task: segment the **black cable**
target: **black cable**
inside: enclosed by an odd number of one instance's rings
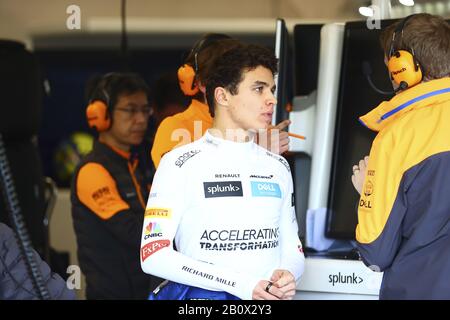
[[[18,240],[19,247],[24,258],[34,288],[37,293],[39,298],[47,300],[51,298],[48,290],[45,285],[40,269],[36,261],[29,236],[26,227],[17,196],[14,183],[6,153],[2,135],[0,132],[0,188],[5,199],[5,203],[13,228],[16,232]]]
[[[367,61],[363,61],[362,66],[362,71],[366,78],[369,84],[374,91],[383,95],[392,95],[400,91],[404,90],[408,88],[408,83],[404,81],[401,81],[397,89],[390,91],[385,91],[378,88],[377,87],[372,80],[371,76],[372,74],[372,69],[370,65]]]
[[[372,73],[372,69],[370,65],[367,61],[363,61],[362,64],[362,70],[363,74],[366,78],[371,88],[378,93],[384,95],[392,95],[396,92],[394,91],[385,91],[378,88],[374,83],[371,77]]]
[[[126,29],[126,0],[121,0],[121,54],[123,61],[123,67],[124,71],[129,71],[128,56],[128,39]]]

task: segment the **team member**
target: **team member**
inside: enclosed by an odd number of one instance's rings
[[[173,150],[164,156],[156,173],[145,214],[141,250],[141,264],[144,271],[172,281],[151,298],[175,299],[292,299],[295,293],[296,281],[302,273],[304,265],[304,257],[301,244],[297,234],[298,229],[293,201],[293,187],[290,169],[285,159],[264,149],[254,142],[254,133],[269,126],[276,101],[274,94],[274,75],[276,71],[276,59],[270,51],[260,46],[239,44],[216,59],[209,75],[205,80],[208,100],[215,109],[214,124],[201,139]],[[176,244],[177,252],[173,248],[173,240]]]
[[[178,69],[178,76],[181,89],[186,96],[191,96],[192,100],[190,106],[185,111],[169,117],[162,121],[157,130],[151,152],[151,156],[156,169],[163,155],[174,148],[194,141],[202,137],[206,130],[211,127],[213,120],[211,113],[206,101],[206,88],[204,83],[216,58],[240,43],[239,41],[224,34],[217,34],[211,33],[203,36],[195,45],[188,56],[183,66]],[[280,154],[288,150],[288,146],[289,142],[288,133],[284,131],[280,131],[278,135],[274,134],[267,137],[263,135],[260,144],[268,149]],[[282,130],[288,126],[290,122],[288,119],[279,123],[274,129]],[[271,143],[273,138],[275,143]]]
[[[143,216],[148,193],[142,174],[139,169],[136,157],[131,153],[131,148],[141,143],[145,133],[149,117],[152,111],[148,103],[147,86],[141,78],[134,74],[111,73],[104,76],[93,86],[88,94],[90,101],[87,111],[89,125],[96,128],[100,135],[94,143],[93,151],[82,160],[75,171],[71,195],[73,220],[78,244],[78,256],[81,268],[86,277],[87,286],[85,295],[89,299],[146,299],[150,288],[150,277],[144,273],[140,267],[138,250],[143,222]]]
[[[354,167],[353,183],[361,190],[360,180],[364,179],[358,213],[359,223],[356,230],[356,237],[361,255],[366,264],[384,272],[380,293],[380,299],[450,299],[450,284],[448,277],[450,270],[450,198],[447,191],[450,181],[450,128],[448,124],[450,120],[450,26],[443,18],[427,14],[416,14],[408,17],[388,27],[381,36],[388,68],[398,94],[389,101],[384,102],[359,120],[369,128],[378,132],[368,157]]]
[[[190,98],[184,95],[180,88],[177,75],[174,71],[163,74],[156,80],[152,89],[153,97],[153,102],[152,106],[154,110],[153,118],[155,122],[155,130],[165,118],[169,117],[182,112],[186,110],[190,103]]]

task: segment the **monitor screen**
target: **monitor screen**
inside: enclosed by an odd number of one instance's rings
[[[293,102],[294,95],[307,95],[317,88],[318,61],[320,37],[320,28],[314,30],[303,25],[298,25],[294,26],[294,37],[291,37],[283,19],[277,19],[276,28],[275,54],[279,61],[279,71],[275,81],[277,87],[276,96],[278,101],[273,124],[277,124],[286,119],[290,119],[286,106]],[[311,158],[308,154],[301,152],[288,152],[283,154],[287,161],[289,162],[294,183],[294,192],[296,213],[299,229],[299,236],[303,240],[306,233],[306,217],[310,176]],[[294,89],[301,84],[304,91],[299,91]],[[305,72],[301,74],[297,72],[300,68]]]
[[[381,101],[390,99],[393,95],[388,96],[382,95],[371,88],[366,77],[363,72],[362,64],[366,62],[371,66],[372,72],[371,79],[381,90],[388,91],[392,89],[379,40],[381,29],[368,29],[365,21],[347,23],[345,27],[340,81],[337,107],[330,186],[326,231],[326,236],[331,238],[347,240],[354,240],[357,221],[357,212],[359,197],[351,182],[352,166],[369,153],[371,145],[376,133],[370,130],[359,123],[358,118],[376,107]],[[393,20],[382,21],[382,27],[392,24]]]
[[[293,34],[294,46],[294,69],[295,73],[294,80],[294,96],[306,96],[317,90],[318,74],[319,67],[320,37],[321,30],[323,25],[321,24],[299,24],[294,26]]]
[[[291,41],[290,36],[285,23],[284,19],[277,19],[276,24],[275,49],[275,55],[279,60],[278,69],[278,73],[275,79],[276,87],[275,95],[277,99],[277,104],[274,111],[275,116],[272,124],[276,124],[284,120],[289,118],[286,106],[292,102],[293,94],[293,87],[294,83],[293,78],[294,75],[293,70],[293,58]]]

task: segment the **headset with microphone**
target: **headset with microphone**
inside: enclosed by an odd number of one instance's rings
[[[86,110],[86,115],[89,127],[94,128],[99,132],[103,132],[108,130],[111,125],[111,118],[110,113],[112,109],[110,105],[111,99],[107,89],[110,76],[115,73],[108,73],[102,77],[97,86],[94,92],[94,97],[90,100]],[[100,98],[99,96],[103,96]]]
[[[362,71],[368,82],[371,88],[375,91],[383,95],[391,95],[399,91],[403,90],[407,88],[407,85],[404,83],[400,83],[397,89],[389,91],[385,91],[378,88],[374,83],[371,76],[372,76],[372,69],[370,63],[367,61],[363,61],[362,64]]]
[[[193,58],[193,62],[194,66],[192,66],[188,63],[186,63],[178,69],[177,75],[178,73],[179,84],[181,89],[185,95],[190,96],[194,96],[199,92],[199,88],[196,82],[196,76],[198,73],[198,55],[201,51],[205,49],[219,40],[230,39],[229,35],[221,34],[217,34],[213,33],[205,36],[202,40],[197,43],[191,51],[189,56]]]
[[[400,39],[403,40],[403,29],[408,21],[416,15],[413,14],[403,19],[397,26],[393,34],[388,55],[389,59],[387,65],[389,73],[391,78],[399,87],[392,91],[384,91],[377,88],[372,81],[371,76],[372,71],[370,65],[367,61],[364,61],[362,67],[363,72],[372,88],[379,93],[389,95],[409,88],[421,82],[423,76],[421,67],[416,58],[412,49],[406,50],[402,49],[400,50],[396,50],[396,41],[398,41],[398,34],[401,34]]]

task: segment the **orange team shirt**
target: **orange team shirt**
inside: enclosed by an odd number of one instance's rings
[[[157,130],[151,152],[151,157],[156,168],[157,168],[163,155],[175,148],[192,142],[202,137],[206,130],[212,126],[213,119],[209,113],[209,109],[207,105],[195,99],[192,99],[191,103],[185,111],[166,118],[162,121]]]
[[[109,219],[119,212],[130,208],[129,204],[121,197],[115,180],[107,170],[100,163],[89,162],[82,167],[78,173],[76,185],[76,190],[79,200],[94,213],[104,220]],[[143,208],[145,208],[145,203],[142,197],[140,185],[136,182],[135,172],[138,162],[136,159],[132,164],[128,161],[128,168],[140,202]],[[109,146],[112,149],[122,157],[129,160],[131,154]]]

